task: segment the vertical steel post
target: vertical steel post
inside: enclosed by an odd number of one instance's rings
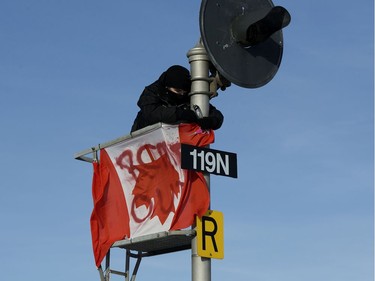
[[[196,46],[189,50],[187,54],[188,60],[189,58],[191,77],[192,83],[190,97],[190,101],[192,109],[194,105],[198,105],[200,108],[204,117],[209,115],[209,94],[210,96],[209,87],[210,82],[209,75],[209,59],[206,51],[201,41],[199,41]],[[197,241],[196,236],[192,241],[192,281],[211,281],[211,259],[198,256]],[[209,190],[210,188],[210,178],[208,173],[205,177],[207,184]]]

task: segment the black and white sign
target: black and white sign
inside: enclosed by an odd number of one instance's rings
[[[234,153],[227,152],[205,148],[193,146],[185,144],[181,144],[181,166],[183,169],[194,170],[230,177],[237,178],[237,155]]]

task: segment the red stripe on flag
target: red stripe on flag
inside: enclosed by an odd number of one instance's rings
[[[195,216],[201,217],[205,214],[209,207],[210,201],[210,197],[206,182],[204,178],[202,173],[193,171],[186,171],[187,176],[187,180],[184,185],[182,189],[181,201],[175,215],[172,223],[171,230],[177,230],[186,228],[194,224]]]
[[[115,241],[123,239],[125,236],[129,236],[129,217],[123,191],[121,185],[111,161],[105,150],[101,150],[100,155],[100,163],[94,163],[94,171],[92,191],[93,196],[94,206],[90,221],[93,248],[96,266],[99,267],[101,263],[111,246]]]
[[[180,143],[183,143],[201,147],[206,146],[214,142],[214,131],[212,130],[202,130],[199,125],[193,124],[180,124],[179,127]]]
[[[186,181],[182,190],[181,201],[174,217],[171,228],[173,230],[182,229],[191,226],[194,222],[196,216],[202,217],[209,208],[210,200],[210,196],[205,179],[201,172],[193,171],[185,171]],[[190,124],[180,124],[179,129],[180,143],[190,144],[196,146],[206,146],[214,142],[214,130],[202,130],[198,125]]]

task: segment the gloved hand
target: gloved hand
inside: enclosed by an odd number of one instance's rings
[[[217,119],[216,117],[204,117],[202,118],[197,120],[197,122],[202,129],[205,130],[211,129],[215,130],[219,128],[220,127],[220,123]]]
[[[185,109],[178,107],[177,106],[176,112],[177,120],[180,121],[185,121],[190,123],[194,123],[197,122],[197,116],[196,116],[195,112],[189,109]]]

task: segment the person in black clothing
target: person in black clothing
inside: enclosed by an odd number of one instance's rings
[[[138,130],[147,126],[161,122],[169,124],[182,123],[197,123],[203,129],[219,129],[223,122],[224,117],[220,111],[210,104],[208,117],[198,118],[194,111],[190,109],[190,99],[188,95],[191,87],[191,82],[189,70],[179,65],[173,65],[160,75],[158,80],[146,87],[142,93],[137,104],[140,108],[130,132]]]

